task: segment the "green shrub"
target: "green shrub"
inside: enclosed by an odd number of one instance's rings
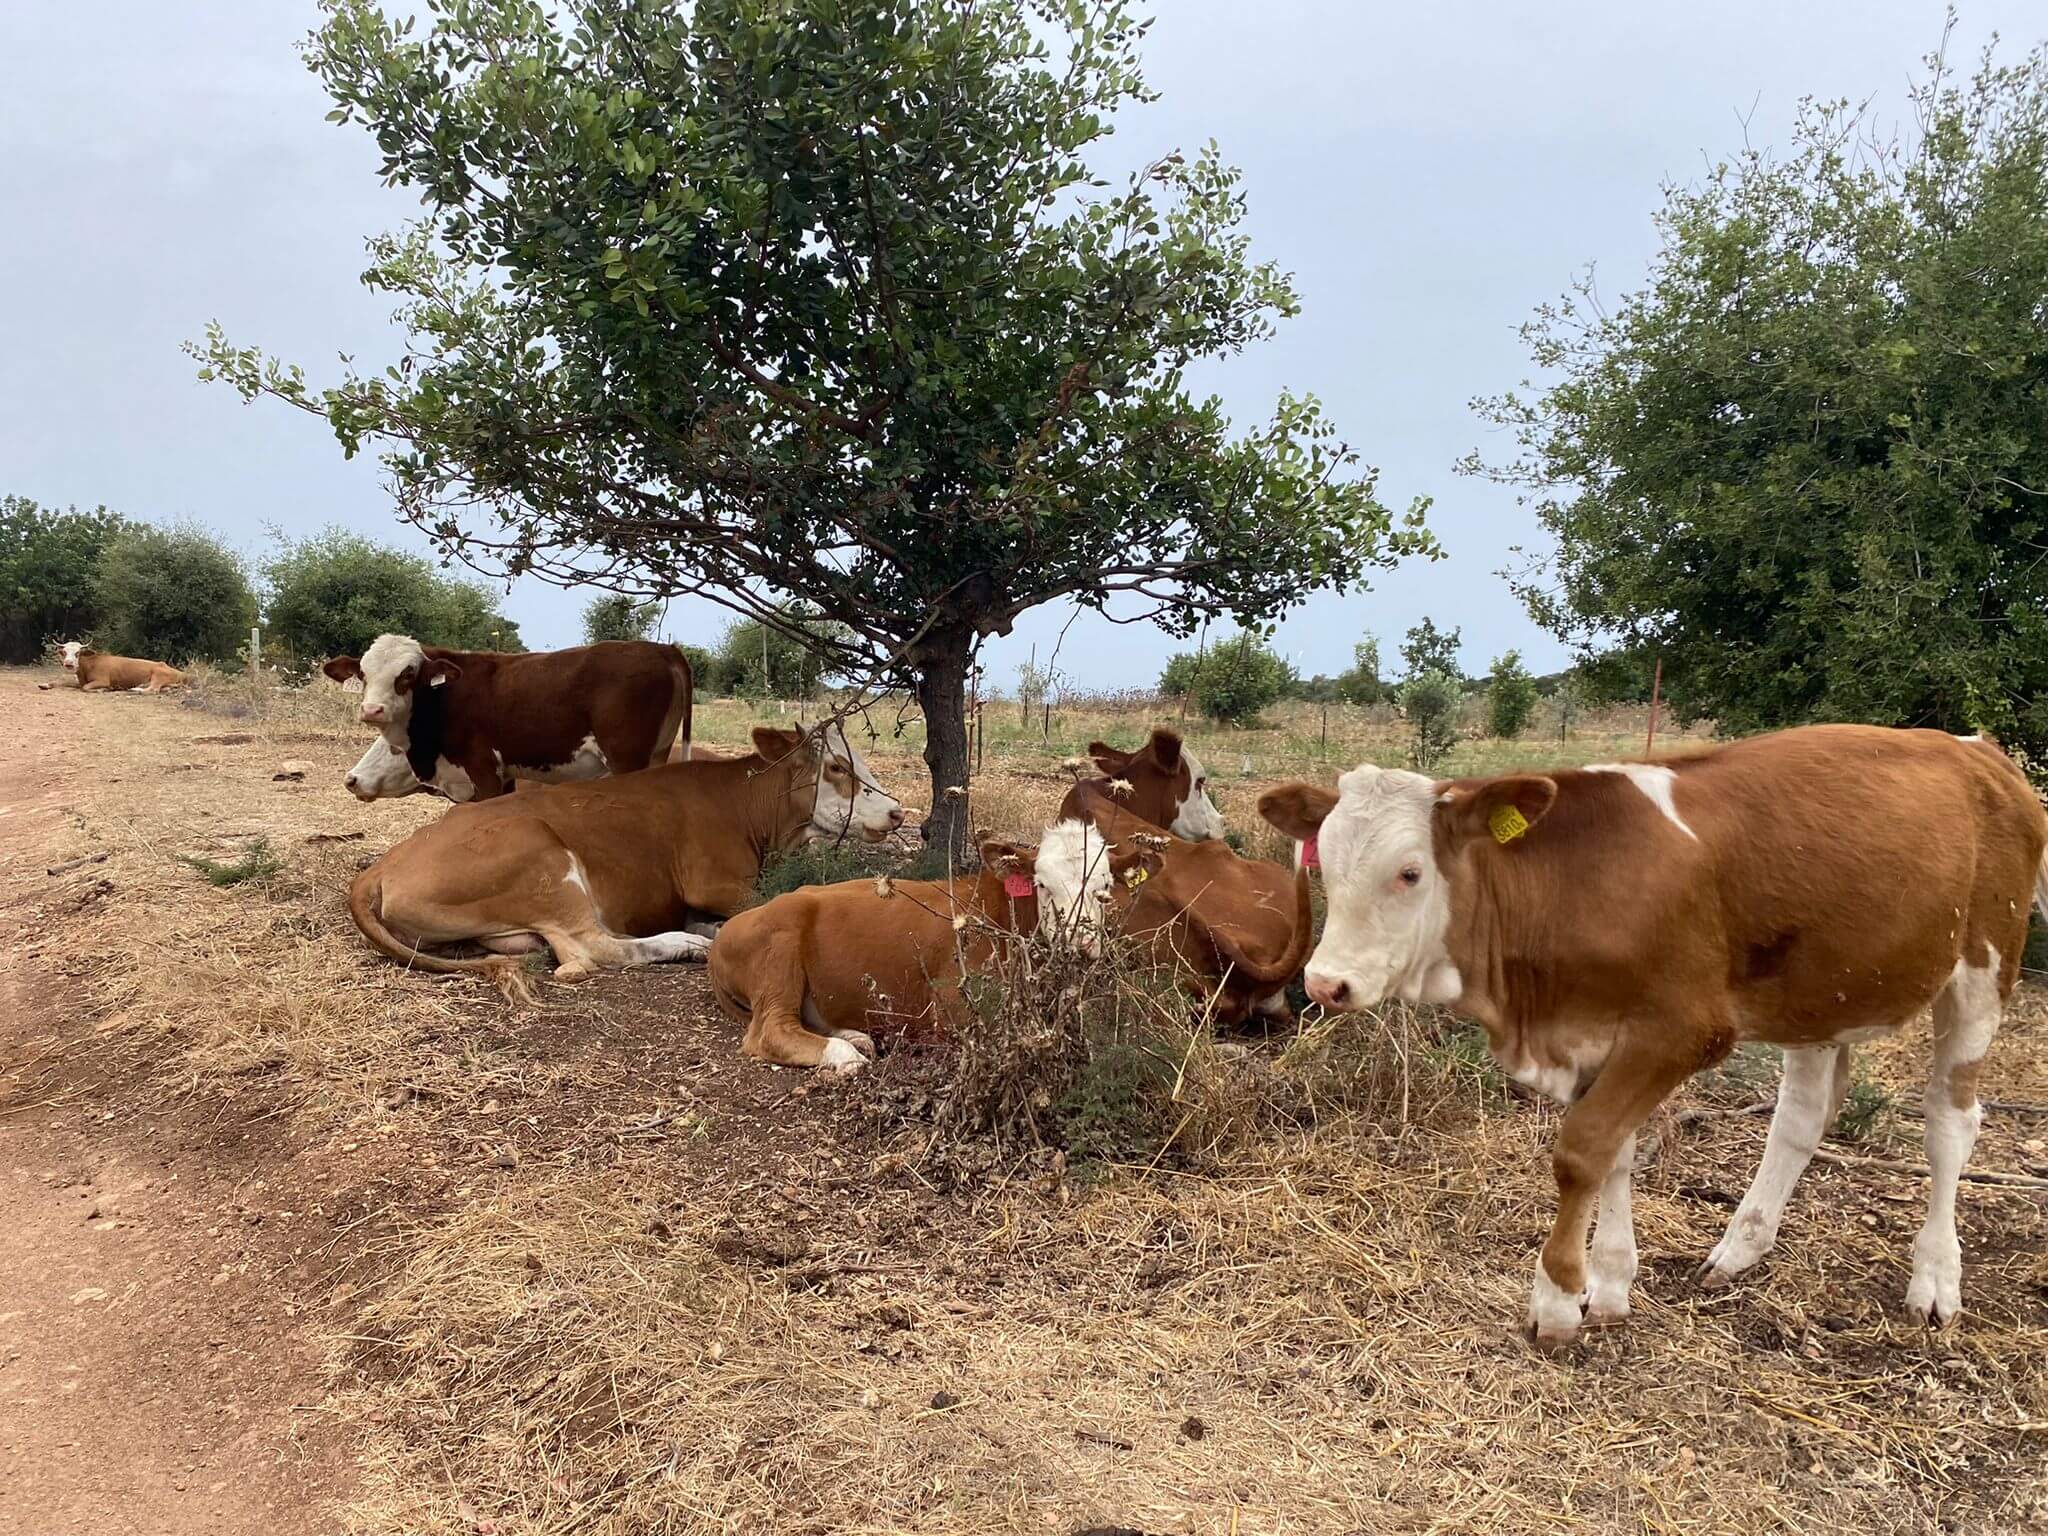
[[[594,644],[607,641],[645,640],[650,638],[661,613],[661,605],[654,600],[640,601],[621,593],[609,593],[594,598],[586,605],[582,616],[583,632],[586,643]]]
[[[1537,684],[1522,664],[1517,650],[1510,650],[1492,663],[1488,695],[1489,733],[1496,738],[1511,739],[1520,734],[1533,714],[1537,700]]]
[[[316,662],[332,655],[359,654],[381,633],[406,633],[424,642],[459,649],[521,650],[517,626],[497,611],[497,597],[469,583],[448,579],[428,559],[377,544],[337,528],[298,542],[284,542],[262,570],[270,595],[265,607],[266,639],[302,662]]]
[[[1457,657],[1461,647],[1461,629],[1455,627],[1447,631],[1439,631],[1430,618],[1426,617],[1408,631],[1400,649],[1408,679],[1412,681],[1429,672],[1438,671],[1455,680],[1463,678]]]
[[[1378,704],[1387,694],[1380,677],[1380,656],[1378,638],[1368,637],[1353,644],[1354,665],[1335,679],[1338,695],[1345,702],[1360,705]]]
[[[240,558],[210,535],[194,526],[162,527],[135,525],[120,530],[106,543],[96,568],[93,591],[101,617],[93,639],[104,650],[178,664],[196,659],[230,663],[240,657],[257,616],[256,601]]]
[[[125,520],[101,507],[89,512],[47,510],[26,497],[0,497],[0,663],[25,664],[38,660],[50,643],[87,637],[98,627],[99,613],[94,592],[97,567],[108,541],[128,526]]]
[[[1170,658],[1160,680],[1160,691],[1171,697],[1188,697],[1207,718],[1237,725],[1255,719],[1261,711],[1298,688],[1298,676],[1284,658],[1246,634],[1201,654],[1180,653]]]
[[[1432,773],[1456,740],[1456,718],[1462,693],[1457,682],[1443,671],[1424,671],[1400,690],[1399,701],[1413,731],[1410,751],[1411,763],[1417,772]]]
[[[803,605],[792,605],[787,611],[790,624],[799,631],[817,636],[820,644],[814,648],[782,630],[751,620],[737,622],[726,631],[719,653],[718,693],[750,698],[805,699],[815,697],[832,669],[824,645],[846,633],[842,626],[831,624]]]
[[[198,871],[216,888],[225,888],[252,880],[266,879],[284,868],[283,859],[270,848],[267,839],[258,836],[248,847],[240,858],[229,862],[219,862],[196,856],[180,856],[180,861]]]

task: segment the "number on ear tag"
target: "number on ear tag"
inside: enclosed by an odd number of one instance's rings
[[[1031,897],[1034,893],[1034,884],[1031,877],[1020,873],[1011,873],[1004,876],[1003,887],[1006,896],[1014,900]]]
[[[1489,817],[1489,826],[1496,841],[1504,845],[1526,834],[1530,828],[1530,824],[1518,809],[1510,804],[1502,804],[1494,808]]]

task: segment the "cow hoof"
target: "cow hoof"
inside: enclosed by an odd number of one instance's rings
[[[1962,1314],[1959,1283],[1942,1284],[1939,1279],[1917,1274],[1908,1288],[1905,1305],[1908,1316],[1913,1322],[1935,1328],[1944,1328]]]
[[[580,963],[571,963],[558,966],[553,974],[553,980],[564,983],[576,983],[589,979],[598,973],[596,967]]]
[[[873,1038],[863,1032],[848,1029],[835,1032],[833,1038],[850,1044],[866,1058],[872,1059],[877,1051]]]
[[[1704,1291],[1713,1292],[1729,1289],[1734,1284],[1735,1276],[1710,1259],[1700,1264],[1694,1271],[1693,1278],[1696,1287]]]
[[[819,1064],[824,1069],[843,1075],[849,1075],[863,1069],[868,1063],[868,1058],[854,1045],[846,1039],[837,1037],[826,1040]]]
[[[1524,1335],[1536,1352],[1548,1357],[1558,1357],[1569,1354],[1578,1341],[1579,1331],[1575,1328],[1569,1331],[1542,1328],[1532,1322],[1524,1330]]]

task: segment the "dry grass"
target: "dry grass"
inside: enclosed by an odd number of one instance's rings
[[[1650,1127],[1635,1202],[1644,1266],[1634,1319],[1560,1363],[1531,1355],[1514,1330],[1551,1203],[1546,1154],[1554,1113],[1506,1096],[1463,1034],[1422,1016],[1332,1022],[1259,1059],[1285,1111],[1198,1141],[1199,1157],[1032,1170],[940,1190],[917,1129],[884,1112],[915,1075],[908,1055],[867,1086],[826,1084],[744,1063],[692,971],[621,976],[514,1011],[481,987],[408,976],[366,953],[340,906],[355,865],[442,809],[426,799],[359,807],[337,784],[361,744],[338,689],[283,696],[217,679],[192,700],[41,696],[82,714],[95,773],[50,827],[48,860],[110,854],[49,884],[65,933],[43,958],[77,990],[79,1024],[53,1050],[141,1053],[164,1094],[272,1093],[344,1169],[376,1152],[434,1172],[323,1301],[339,1411],[359,1434],[367,1480],[344,1520],[357,1533],[801,1533],[1549,1531],[1560,1527],[1668,1532],[2022,1530],[2048,1519],[2048,1210],[2039,1191],[1976,1185],[1964,1191],[1967,1318],[1941,1335],[1896,1321],[1923,1184],[1884,1169],[1815,1166],[1794,1202],[1779,1249],[1750,1282],[1708,1296],[1687,1281],[1757,1162],[1765,1125],[1744,1115],[1686,1125],[1674,1111],[1756,1098],[1755,1074],[1707,1077]],[[1138,723],[1074,719],[1065,744],[991,754],[974,821],[1029,831],[1062,794],[1061,749]],[[2048,1103],[2048,996],[2030,989],[2013,1011],[1985,1079],[1992,1099]],[[1866,1053],[1898,1108],[1857,1151],[1912,1162],[1925,1024]],[[1241,831],[1260,775],[1299,772],[1299,724],[1257,750],[1253,778],[1234,779],[1233,737],[1196,735]],[[2048,1173],[2048,1119],[1993,1113],[1975,1166]],[[274,877],[215,891],[177,857],[232,858],[262,835],[287,861]],[[884,779],[914,799],[914,742],[873,754]],[[700,740],[741,740],[739,708],[700,707]],[[1626,751],[1620,724],[1569,744],[1584,760]],[[22,673],[0,674],[5,709],[35,708]],[[312,765],[304,781],[273,780],[285,758]]]

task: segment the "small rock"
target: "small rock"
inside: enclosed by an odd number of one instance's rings
[[[1189,1441],[1201,1441],[1208,1433],[1206,1423],[1198,1417],[1192,1415],[1184,1419],[1180,1427],[1180,1434]]]
[[[962,1401],[959,1396],[948,1391],[940,1390],[931,1397],[929,1406],[934,1410],[946,1410],[958,1405]]]
[[[516,1167],[518,1163],[517,1154],[509,1147],[500,1149],[493,1154],[489,1161],[489,1166],[499,1169],[511,1169]]]

